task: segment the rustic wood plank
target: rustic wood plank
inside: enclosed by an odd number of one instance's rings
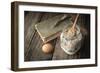
[[[24,43],[25,47],[25,61],[38,61],[42,60],[40,61],[47,60],[56,60],[71,59],[77,59],[84,58],[88,58],[91,56],[89,55],[90,53],[89,54],[90,50],[89,48],[91,47],[88,46],[90,41],[88,40],[89,38],[89,34],[88,37],[85,38],[86,41],[87,39],[87,43],[85,42],[82,47],[77,53],[73,55],[69,55],[67,54],[61,49],[60,44],[60,39],[59,37],[56,39],[49,42],[55,46],[54,53],[48,54],[43,53],[41,47],[42,49],[43,44],[44,44],[36,30],[34,29],[34,25],[39,22],[46,20],[52,17],[58,15],[55,13],[44,13],[46,12],[41,13],[37,13],[31,12],[33,13],[29,13],[29,15],[28,14],[27,12],[28,17],[27,15],[25,18],[26,18],[25,23],[25,33],[24,31],[25,35],[25,45]],[[81,22],[83,26],[85,23],[86,28],[89,29],[89,27],[90,27],[88,22],[86,22],[86,18],[88,18],[83,16],[85,15],[81,16],[80,17],[78,21],[79,26]],[[73,14],[73,20],[74,18],[75,14],[74,16]],[[88,31],[89,33],[89,30]]]
[[[34,27],[37,22],[39,22],[39,19],[41,15],[42,14],[38,13],[29,12],[29,14],[28,12],[26,16],[25,14],[25,18],[24,23],[25,23],[24,30],[25,28],[24,33],[24,52],[25,58],[27,56],[29,49],[30,51],[29,47],[33,36],[35,32],[35,28]]]
[[[54,50],[53,58],[51,59],[55,60],[59,60],[70,59],[75,59],[79,58],[79,53],[78,53],[74,55],[69,55],[63,51],[60,45],[60,38],[58,36],[57,41],[55,47],[55,52]]]
[[[60,15],[57,13],[47,13],[45,12],[41,14],[43,14],[43,18],[42,16],[41,21],[47,20],[57,15]]]
[[[34,36],[33,34],[32,38],[28,37],[27,39],[31,39],[29,40],[31,41],[29,47],[28,46],[29,51],[26,53],[25,57],[25,61],[31,61],[44,60],[51,60],[52,59],[52,55],[54,54],[50,53],[52,54],[47,54],[43,53],[41,49],[43,44],[44,44],[37,32],[36,30],[34,34],[33,32]],[[42,13],[41,12],[42,16],[40,20],[41,21],[45,20],[50,17],[54,15],[55,14],[51,15],[53,14],[46,14],[48,13],[44,14],[46,13]],[[33,30],[33,29],[30,28],[32,27],[28,28],[31,29],[31,34]],[[53,43],[53,41],[55,40],[51,41],[52,45]],[[29,31],[28,30],[28,32],[29,32]]]
[[[83,59],[90,58],[90,32],[91,34],[90,29],[90,15],[88,15],[88,14],[84,16],[84,14],[82,15],[83,19],[83,23],[85,24],[83,24],[87,31],[87,34],[84,39],[83,44],[80,50],[80,58]]]
[[[32,53],[31,61],[32,59],[32,61],[35,60],[52,60],[52,55],[54,54],[50,53],[51,54],[46,54],[42,51],[42,47],[44,43],[43,42],[38,34],[37,32],[37,36],[39,36],[38,38],[38,42],[36,47],[34,49]],[[53,43],[53,41],[49,42],[52,43]]]
[[[85,58],[89,58],[90,54],[89,56],[90,52],[89,54],[90,50],[88,49],[90,49],[89,44],[90,40],[89,42],[89,34],[88,36],[86,35],[84,39],[83,44],[81,48],[77,53],[73,55],[69,55],[62,50],[60,46],[60,39],[58,36],[57,41],[57,42],[55,46],[55,50],[53,56],[54,57],[51,59],[56,60],[71,59],[76,59]],[[87,25],[87,29],[89,29],[89,24],[90,23],[86,22],[87,18],[86,16],[82,15],[81,14],[78,20],[77,24],[83,27],[86,26],[83,24],[87,24],[86,27]],[[73,16],[72,14],[72,19],[74,22],[75,17],[75,13]],[[82,32],[83,34],[85,33],[83,32]],[[89,17],[88,20],[89,22]],[[88,30],[88,32],[89,32],[89,31]]]

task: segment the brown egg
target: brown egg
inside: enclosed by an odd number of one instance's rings
[[[54,49],[52,45],[53,44],[47,43],[42,46],[42,50],[43,52],[49,54],[47,53],[52,53]]]

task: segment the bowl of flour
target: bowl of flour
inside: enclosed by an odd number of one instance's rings
[[[80,27],[77,25],[75,30],[70,30],[71,27],[70,26],[66,28],[62,32],[60,36],[60,45],[61,47],[67,54],[72,55],[75,54],[81,47],[83,37],[81,31],[80,31]],[[69,30],[70,30],[70,31]]]

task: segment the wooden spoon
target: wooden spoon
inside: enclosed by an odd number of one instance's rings
[[[68,30],[67,35],[71,38],[75,35],[76,29],[76,25],[79,15],[78,13],[73,24],[71,28]]]

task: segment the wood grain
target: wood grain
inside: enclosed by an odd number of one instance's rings
[[[51,41],[50,42],[55,48],[54,47],[54,52],[49,54],[47,54],[43,53],[42,48],[43,44],[44,44],[39,35],[35,29],[34,26],[35,24],[48,19],[60,14],[61,13],[56,14],[58,13],[49,13],[41,12],[43,13],[39,12],[41,13],[37,12],[27,12],[25,15],[25,24],[24,37],[25,35],[24,40],[24,49],[25,49],[24,53],[25,57],[25,61],[36,61],[51,60],[59,60],[76,59],[85,58],[89,58],[90,56],[90,52],[89,41],[90,43],[89,37],[90,33],[87,34],[89,35],[85,37],[85,40],[81,48],[77,53],[73,55],[69,55],[62,50],[60,46],[60,38],[58,37]],[[79,19],[77,24],[81,26],[86,26],[86,29],[89,29],[90,27],[89,23],[90,25],[90,23],[85,21],[87,21],[87,18],[89,22],[89,16],[87,15],[88,16],[82,15],[80,15]],[[75,14],[71,14],[72,18],[73,21],[75,17]],[[89,30],[88,31],[89,33]],[[86,41],[88,42],[85,42]]]
[[[25,51],[24,49],[25,57],[26,57],[28,53],[29,49],[30,51],[29,47],[31,43],[33,36],[35,32],[35,28],[34,27],[37,22],[38,22],[41,15],[40,13],[34,13],[30,12],[26,14],[28,15],[25,16],[25,21],[24,22],[25,24],[24,29],[25,27],[24,34],[24,43]]]
[[[61,47],[60,46],[60,38],[58,37],[56,42],[55,49],[53,56],[53,58],[51,59],[55,60],[59,60],[63,59],[61,60],[70,59],[75,59],[79,58],[80,53],[79,52],[73,55],[69,55],[63,51]]]
[[[28,19],[33,20],[27,23],[31,23],[31,25],[29,29],[29,31],[28,29],[26,33],[28,34],[24,36],[26,36],[25,39],[25,45],[24,43],[25,47],[25,61],[29,61],[42,60],[51,60],[52,59],[52,55],[54,54],[46,54],[42,52],[42,47],[43,43],[40,37],[37,32],[34,28],[34,25],[39,22],[48,19],[46,18],[50,18],[52,15],[44,13],[41,13],[41,17],[39,18],[36,19],[38,20],[34,19],[35,17],[33,13],[30,17],[30,18],[27,19],[30,20]],[[39,17],[40,15],[40,13],[36,15]],[[51,41],[52,45],[54,42],[53,41],[55,40]],[[32,15],[34,17],[31,18]],[[55,15],[54,13],[53,15]],[[45,19],[44,17],[45,15]]]

